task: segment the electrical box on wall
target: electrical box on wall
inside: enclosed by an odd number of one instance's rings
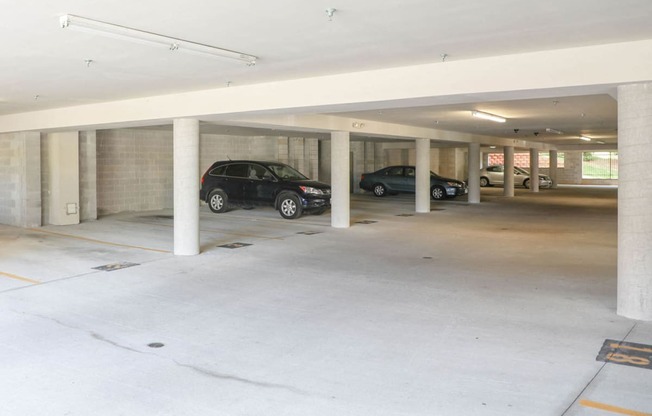
[[[78,213],[77,204],[75,203],[67,203],[66,206],[66,214],[69,215],[74,215]]]

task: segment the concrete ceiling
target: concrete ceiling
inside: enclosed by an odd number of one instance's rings
[[[647,0],[554,0],[543,2],[508,0],[439,0],[354,0],[342,1],[266,0],[234,1],[212,0],[112,2],[81,0],[47,1],[43,0],[0,0],[4,17],[0,32],[4,41],[0,70],[0,115],[197,90],[436,62],[444,58],[448,61],[647,39],[652,39],[652,2]],[[489,96],[482,100],[392,109],[352,108],[343,116],[501,137],[515,136],[558,144],[575,144],[580,133],[611,143],[616,141],[616,101],[605,91],[599,94],[564,96],[535,100],[502,100]],[[159,49],[146,45],[59,28],[59,16],[68,13],[259,56],[257,66],[249,67],[241,63]],[[469,118],[469,110],[480,110],[503,115],[511,120],[505,126]],[[545,133],[546,127],[561,130],[563,135]],[[336,8],[331,20],[324,10]]]

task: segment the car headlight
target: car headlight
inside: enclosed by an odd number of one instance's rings
[[[320,189],[312,187],[306,186],[300,186],[300,188],[304,193],[314,195],[324,195],[324,192]]]

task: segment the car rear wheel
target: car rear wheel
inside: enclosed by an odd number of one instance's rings
[[[437,200],[441,200],[445,198],[446,196],[446,192],[444,188],[440,186],[434,186],[431,190],[431,195],[432,199]]]
[[[481,187],[485,187],[489,186],[489,179],[485,177],[481,177],[480,180],[480,185]]]
[[[375,184],[373,187],[373,191],[374,195],[378,197],[382,197],[386,195],[386,187],[382,184],[378,183],[380,184]]]
[[[279,202],[278,207],[280,215],[285,219],[295,219],[302,215],[302,208],[299,197],[294,194],[289,194],[285,193],[287,194],[282,194],[279,198]]]
[[[228,198],[225,192],[221,190],[214,190],[209,194],[208,203],[209,207],[213,213],[222,213],[227,211],[228,205]]]

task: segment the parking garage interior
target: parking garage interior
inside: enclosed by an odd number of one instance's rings
[[[510,30],[496,32],[507,42],[489,54],[459,45],[460,56],[443,52],[424,60],[415,48],[406,56],[389,43],[397,59],[357,44],[353,50],[369,55],[371,65],[358,64],[342,51],[330,57],[310,53],[309,37],[296,47],[310,56],[303,73],[291,71],[277,61],[302,62],[289,48],[243,41],[260,58],[234,70],[231,62],[214,64],[193,56],[166,66],[150,47],[68,31],[68,26],[39,26],[35,52],[21,65],[7,65],[0,104],[0,286],[3,414],[192,415],[200,413],[234,415],[652,415],[652,307],[650,186],[643,172],[650,157],[652,33],[643,18],[651,5],[633,0],[617,10],[606,1],[597,1],[586,22],[609,21],[613,28],[580,43],[573,20],[582,1],[571,2],[550,13],[569,37],[522,46]],[[198,199],[199,178],[214,161],[229,159],[279,161],[332,186],[332,209],[326,213],[285,220],[272,208],[234,207],[217,215]],[[391,165],[416,166],[416,193],[377,197],[359,188],[360,175]],[[495,162],[554,178],[551,189],[525,188],[506,179],[505,185],[480,187],[480,169]],[[140,23],[102,7],[67,1],[71,26],[93,16],[105,24],[121,23],[136,34],[148,22],[159,33],[169,33],[156,12]],[[309,7],[286,0],[335,41],[345,44],[351,21],[366,0],[313,17]],[[427,182],[429,171],[468,182],[469,195],[441,201],[430,200]],[[617,175],[597,178],[584,174],[591,151],[617,155]],[[200,36],[205,18],[181,13],[179,44]],[[64,15],[49,6],[35,12],[18,5],[10,7],[41,22]],[[83,74],[70,66],[80,52],[102,51],[95,60],[85,54]],[[133,63],[128,76],[115,67],[142,53],[153,61]],[[73,46],[55,58],[43,51],[54,41]],[[205,79],[198,69],[220,69],[229,81]],[[415,12],[391,6],[396,18],[417,22]],[[504,116],[503,123],[473,119],[477,111]],[[427,17],[437,15],[433,5],[417,1]],[[434,30],[415,23],[412,36]],[[215,5],[198,0],[196,6],[214,13]],[[482,34],[494,29],[473,17]],[[461,17],[457,5],[441,9]],[[375,24],[393,21],[383,12]],[[44,82],[59,73],[61,83]],[[7,57],[23,56],[12,47]],[[539,28],[532,39],[545,39]]]

